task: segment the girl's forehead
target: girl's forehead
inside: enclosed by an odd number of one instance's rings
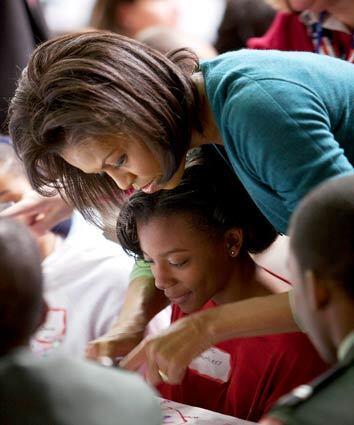
[[[211,236],[206,227],[205,227],[204,231],[202,226],[197,225],[198,218],[192,212],[184,211],[173,211],[155,215],[148,219],[137,223],[137,230],[140,238],[147,239],[160,239],[167,243],[178,241],[188,243],[193,241],[198,243],[201,241],[211,241]]]

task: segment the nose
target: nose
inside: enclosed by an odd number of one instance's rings
[[[111,169],[107,169],[106,172],[114,181],[119,188],[123,190],[126,190],[131,188],[135,180],[136,176],[133,174],[122,169],[117,169],[113,168]]]
[[[155,279],[155,285],[158,289],[163,290],[175,285],[177,283],[176,281],[166,267],[161,266],[157,265],[153,265],[155,266],[151,268]]]

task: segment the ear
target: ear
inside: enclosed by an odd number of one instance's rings
[[[309,304],[311,308],[316,311],[325,309],[328,305],[330,301],[330,293],[328,283],[325,279],[321,278],[312,270],[306,270],[304,277],[306,288],[306,292],[309,298]]]
[[[227,230],[224,237],[225,239],[226,247],[227,251],[231,258],[232,257],[237,257],[239,254],[243,244],[243,233],[242,229],[238,228],[234,228]]]

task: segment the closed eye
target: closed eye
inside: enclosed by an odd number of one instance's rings
[[[115,161],[114,167],[119,168],[123,166],[126,162],[127,158],[127,156],[128,155],[124,154],[123,155],[122,154],[116,162]]]
[[[174,266],[172,267],[180,268],[184,266],[186,263],[187,265],[188,259],[185,260],[181,262],[177,262],[179,263],[169,261],[169,263],[168,261],[169,265]]]
[[[153,260],[144,258],[144,262],[148,264],[154,264]]]

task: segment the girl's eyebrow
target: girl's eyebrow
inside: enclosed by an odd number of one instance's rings
[[[189,251],[187,249],[179,248],[175,248],[177,249],[172,249],[167,251],[160,254],[159,255],[159,256],[164,257],[174,253],[187,252]],[[149,254],[144,251],[141,252],[148,257],[152,257]]]

